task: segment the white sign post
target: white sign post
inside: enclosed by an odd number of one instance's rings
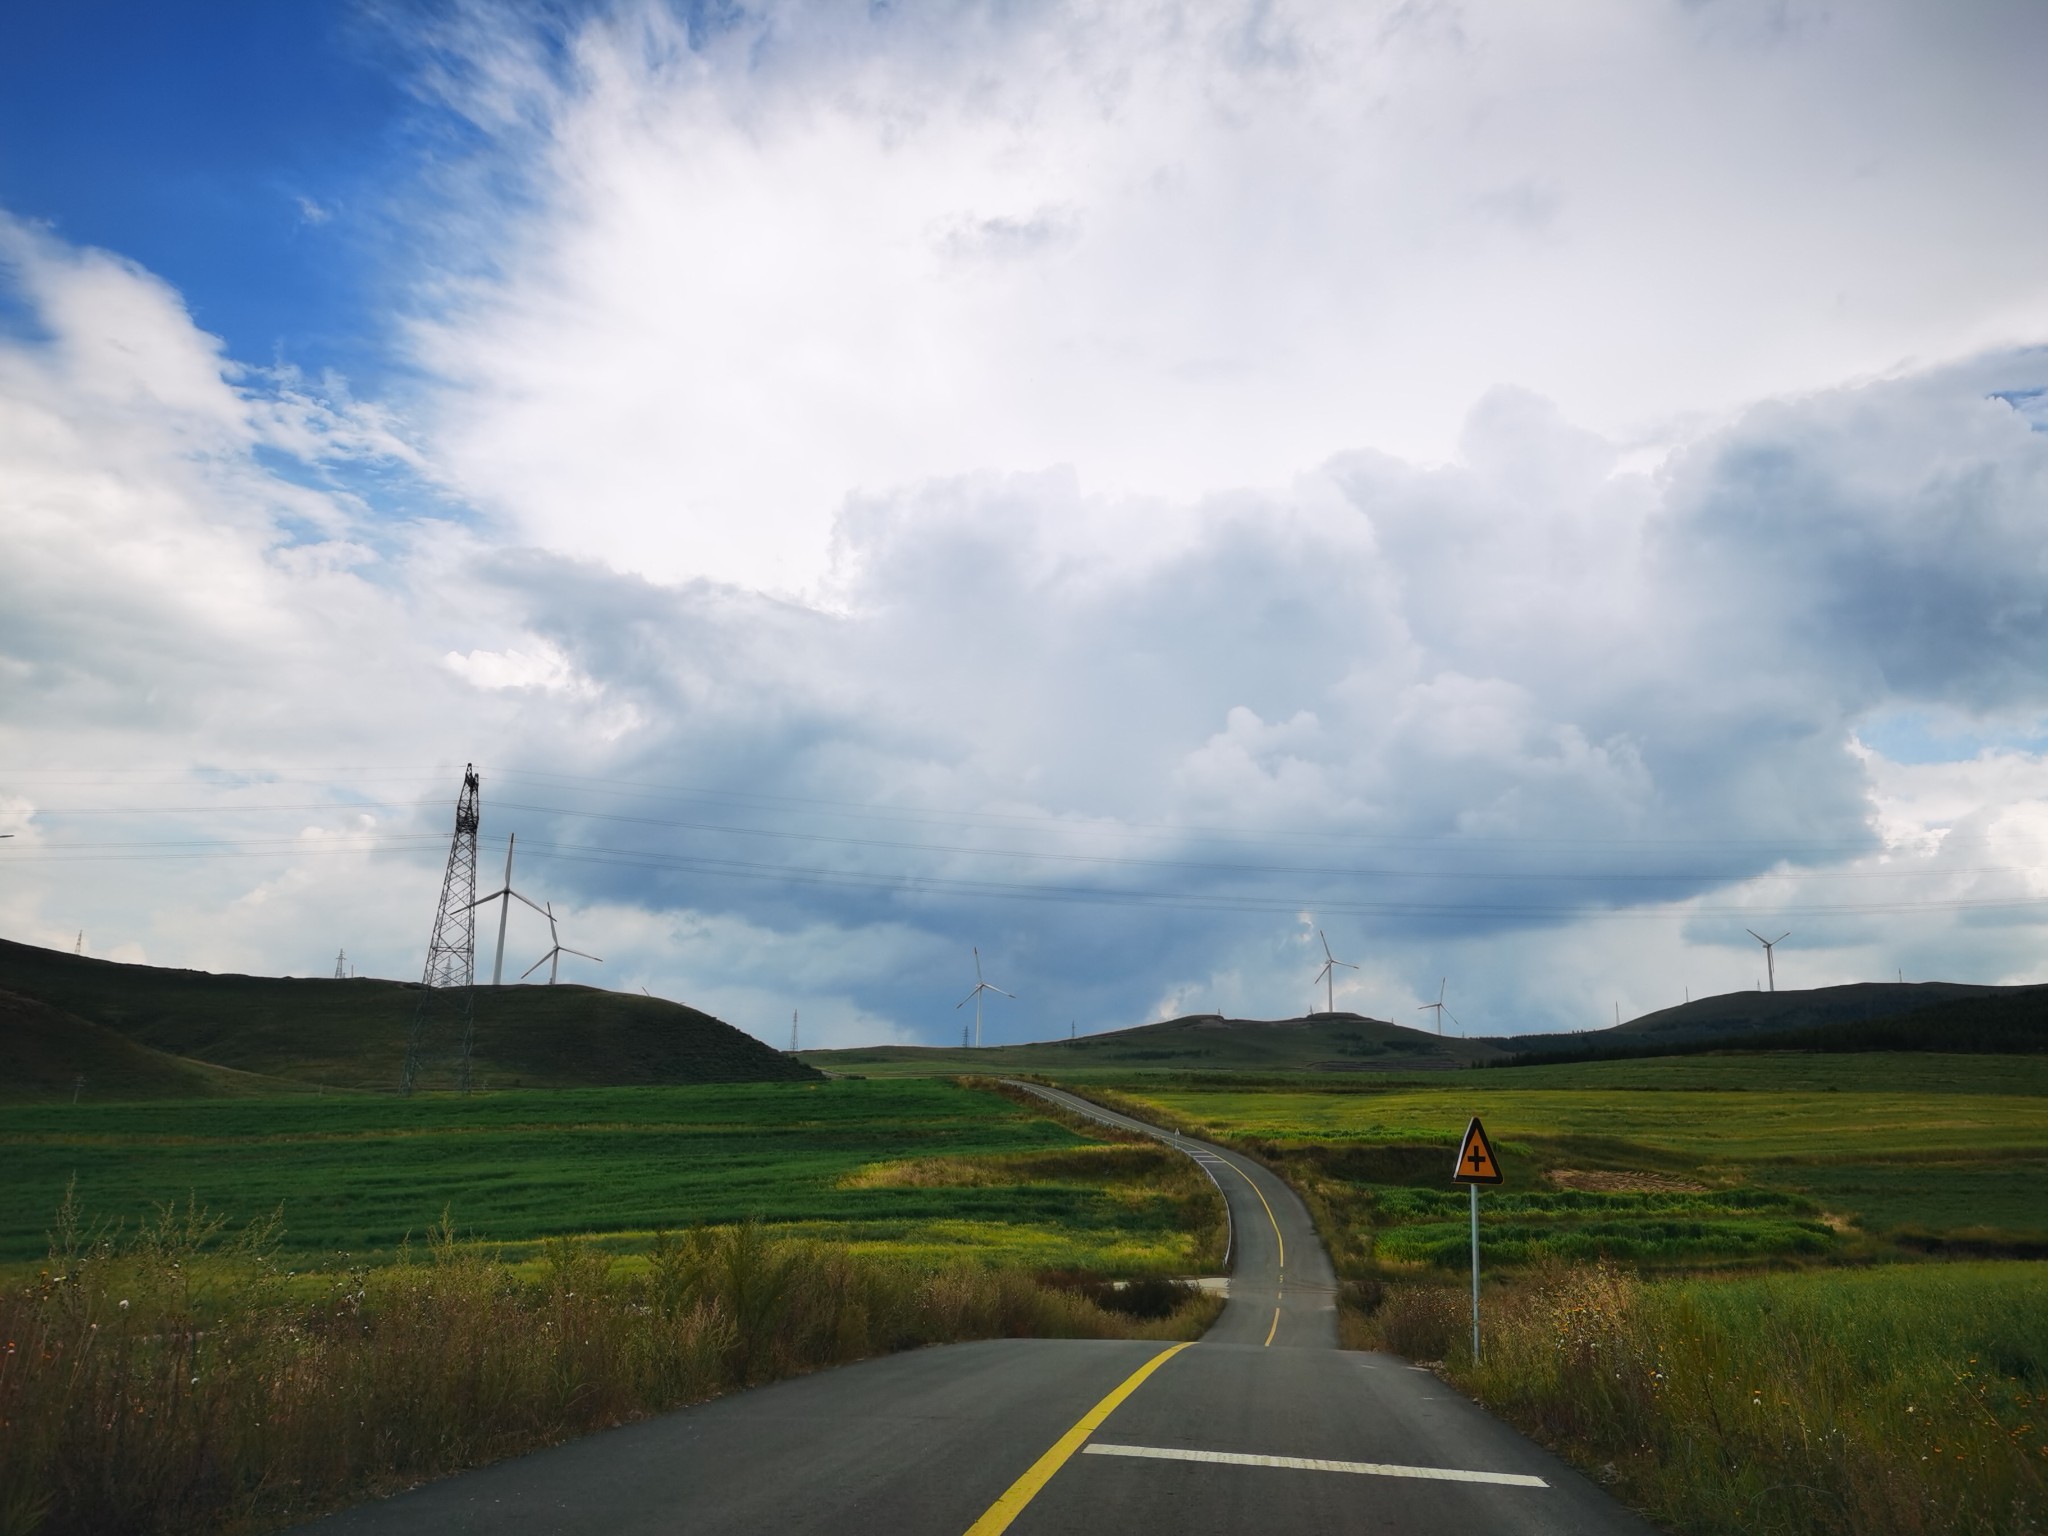
[[[1481,1346],[1480,1307],[1479,1185],[1503,1183],[1503,1175],[1478,1117],[1473,1116],[1462,1140],[1452,1178],[1454,1182],[1466,1182],[1470,1192],[1472,1347],[1474,1363],[1479,1362]]]

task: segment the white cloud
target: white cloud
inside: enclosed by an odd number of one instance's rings
[[[1802,983],[1887,974],[2036,977],[2048,707],[2048,432],[2042,431],[2041,201],[2013,196],[2043,111],[2024,73],[2039,12],[1987,6],[1937,27],[1912,8],[1726,4],[1675,7],[1302,9],[1187,6],[824,13],[793,4],[696,35],[646,5],[600,11],[555,66],[481,6],[435,56],[499,148],[541,167],[510,208],[453,182],[441,230],[489,259],[417,272],[426,394],[387,402],[226,358],[157,277],[13,223],[0,236],[30,326],[0,342],[1,821],[30,833],[0,898],[7,933],[183,964],[317,972],[344,943],[368,972],[416,975],[460,764],[484,765],[487,833],[518,830],[522,870],[606,960],[599,979],[694,1001],[781,1043],[797,1006],[811,1041],[954,1036],[973,943],[1020,999],[990,1021],[997,1039],[1131,1023],[1155,1005],[1280,1014],[1308,1000],[1314,928],[1359,965],[1339,1000],[1410,1022],[1441,976],[1471,1029],[1590,1025],[1752,979],[1751,924],[1794,927],[1782,961]],[[1911,763],[1883,745],[1915,711],[1994,744]],[[341,473],[366,464],[462,514],[416,522]]]
[[[1186,504],[1229,486],[1276,486],[1340,448],[1373,447],[1414,462],[1450,459],[1472,400],[1502,381],[1527,386],[1606,438],[1654,448],[1748,402],[2048,333],[2048,203],[2029,194],[2048,107],[2034,77],[2048,18],[2030,4],[1986,4],[1936,17],[1917,5],[1587,3],[1568,8],[1188,2],[1134,6],[762,6],[684,22],[652,2],[601,8],[551,52],[507,10],[483,7],[433,58],[459,61],[463,85],[445,87],[503,150],[456,222],[463,282],[436,282],[416,350],[443,385],[432,397],[437,447],[464,490],[531,539],[638,571],[804,589],[823,574],[832,519],[848,495],[974,471],[1072,466],[1106,519],[1154,497]]]

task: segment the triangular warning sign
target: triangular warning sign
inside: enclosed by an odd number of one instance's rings
[[[1498,1184],[1503,1182],[1503,1174],[1478,1117],[1473,1116],[1461,1144],[1452,1181],[1474,1184]]]

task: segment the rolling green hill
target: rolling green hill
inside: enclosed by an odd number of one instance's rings
[[[1003,1072],[1046,1072],[1068,1077],[1096,1072],[1373,1072],[1435,1070],[1503,1059],[1507,1053],[1498,1043],[1446,1037],[1341,1012],[1274,1021],[1230,1019],[1215,1015],[1199,1015],[1061,1041],[971,1049],[894,1046],[803,1052],[803,1060],[832,1072],[877,1076]]]
[[[1730,1043],[1747,1035],[1770,1035],[1848,1025],[1895,1016],[1968,999],[2022,996],[2043,989],[1939,982],[1918,983],[1860,983],[1821,988],[1772,992],[1741,991],[1709,997],[1646,1014],[1614,1028],[1568,1035],[1524,1036],[1505,1043],[1520,1051],[1578,1051],[1713,1037]]]
[[[0,1103],[57,1099],[91,1101],[213,1097],[305,1091],[304,1085],[197,1062],[140,1045],[117,1032],[31,999],[0,991]]]
[[[274,1084],[385,1090],[397,1088],[414,1015],[427,991],[416,984],[367,979],[266,978],[125,965],[0,940],[0,990],[42,1007],[0,1012],[0,1064],[7,1067],[6,1097],[70,1094],[79,1074],[96,1098],[95,1081],[124,1082],[136,1097],[246,1091],[205,1068],[282,1080]],[[813,1079],[813,1070],[708,1014],[666,1000],[564,985],[480,987],[475,990],[474,1078],[482,1088],[608,1086]],[[434,993],[422,1088],[453,1087],[460,1028],[454,993]],[[66,1028],[65,1015],[88,1028]]]
[[[1499,1065],[1524,1066],[1566,1060],[1582,1061],[1737,1050],[1749,1052],[1925,1052],[2020,1055],[2048,1053],[2048,988],[1967,988],[1932,983],[1922,1005],[1905,1012],[1861,1013],[1858,1007],[1885,1000],[1853,996],[1830,1018],[1830,1010],[1809,1005],[1785,1010],[1781,1016],[1804,1021],[1803,1027],[1753,1027],[1739,1013],[1720,1031],[1634,1030],[1630,1027],[1561,1037],[1526,1037],[1506,1042],[1519,1052]],[[1856,994],[1869,989],[1843,987],[1827,991]]]
[[[1490,1038],[1447,1037],[1346,1012],[1270,1021],[1198,1015],[1065,1040],[982,1048],[888,1046],[803,1052],[803,1060],[829,1072],[870,1076],[909,1076],[959,1073],[1036,1072],[1079,1078],[1147,1073],[1402,1073],[1481,1065],[1503,1065],[1714,1050],[1943,1051],[2029,1052],[2048,1031],[2048,988],[1930,982],[1910,984],[1866,983],[1800,991],[1728,993],[1649,1014],[1609,1030]]]

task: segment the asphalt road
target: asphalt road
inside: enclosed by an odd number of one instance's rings
[[[850,1536],[1051,1536],[1055,1533],[1372,1533],[1376,1536],[1650,1536],[1650,1527],[1540,1448],[1435,1379],[1398,1358],[1336,1349],[1334,1277],[1303,1206],[1271,1172],[1228,1150],[1166,1134],[1059,1091],[1035,1089],[1077,1111],[1162,1138],[1200,1160],[1225,1194],[1233,1224],[1231,1296],[1215,1328],[1192,1347],[1118,1341],[1003,1340],[920,1350],[759,1388],[429,1485],[304,1527],[325,1536],[674,1536],[678,1533],[844,1533]]]

